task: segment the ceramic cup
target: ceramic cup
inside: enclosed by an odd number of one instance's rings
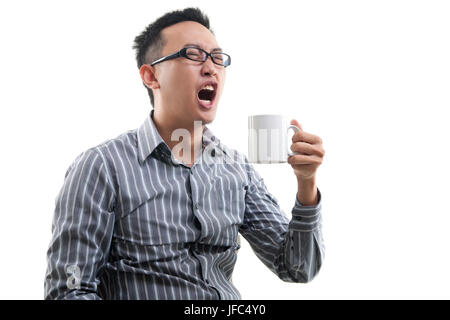
[[[248,117],[248,158],[251,163],[283,163],[287,162],[287,158],[298,153],[289,151],[291,143],[288,143],[288,133],[289,129],[293,129],[297,133],[300,129],[296,126],[290,125],[286,117],[282,115],[274,114],[267,114],[263,115],[253,115]]]

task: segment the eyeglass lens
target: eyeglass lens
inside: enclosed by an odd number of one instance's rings
[[[186,54],[188,58],[192,60],[201,62],[206,61],[207,57],[206,53],[198,48],[187,48],[186,50]],[[228,57],[220,52],[216,52],[211,54],[215,62],[219,64],[224,65],[227,63]]]

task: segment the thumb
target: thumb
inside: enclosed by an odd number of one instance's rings
[[[290,121],[291,126],[292,125],[294,125],[298,127],[298,129],[299,127],[302,132],[303,130],[303,129],[299,122],[297,120],[293,119]]]

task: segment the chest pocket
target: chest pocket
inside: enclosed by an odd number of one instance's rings
[[[115,230],[115,237],[119,239],[127,241],[134,244],[145,245],[160,245],[192,242],[199,236],[199,232],[195,225],[194,217],[191,213],[190,209],[192,205],[191,200],[185,197],[186,193],[173,185],[163,185],[162,188],[151,190],[150,195],[140,198],[134,195],[128,198],[123,197],[123,209],[119,219],[116,219]]]
[[[242,224],[245,207],[245,197],[247,189],[246,182],[241,180],[235,176],[234,177],[224,176],[219,176],[213,183],[213,190],[217,208],[220,214],[225,216],[226,220],[228,220],[230,225],[233,226]]]

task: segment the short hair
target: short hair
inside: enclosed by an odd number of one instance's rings
[[[165,28],[184,21],[193,21],[199,23],[208,29],[212,33],[214,34],[213,30],[210,28],[209,19],[207,15],[197,8],[185,8],[187,9],[169,12],[165,14],[146,27],[144,31],[135,38],[133,48],[136,52],[137,65],[139,69],[143,64],[150,63],[160,57],[161,52],[167,40],[162,37],[161,31]],[[148,92],[152,106],[154,106],[154,100],[153,91],[144,84]]]

